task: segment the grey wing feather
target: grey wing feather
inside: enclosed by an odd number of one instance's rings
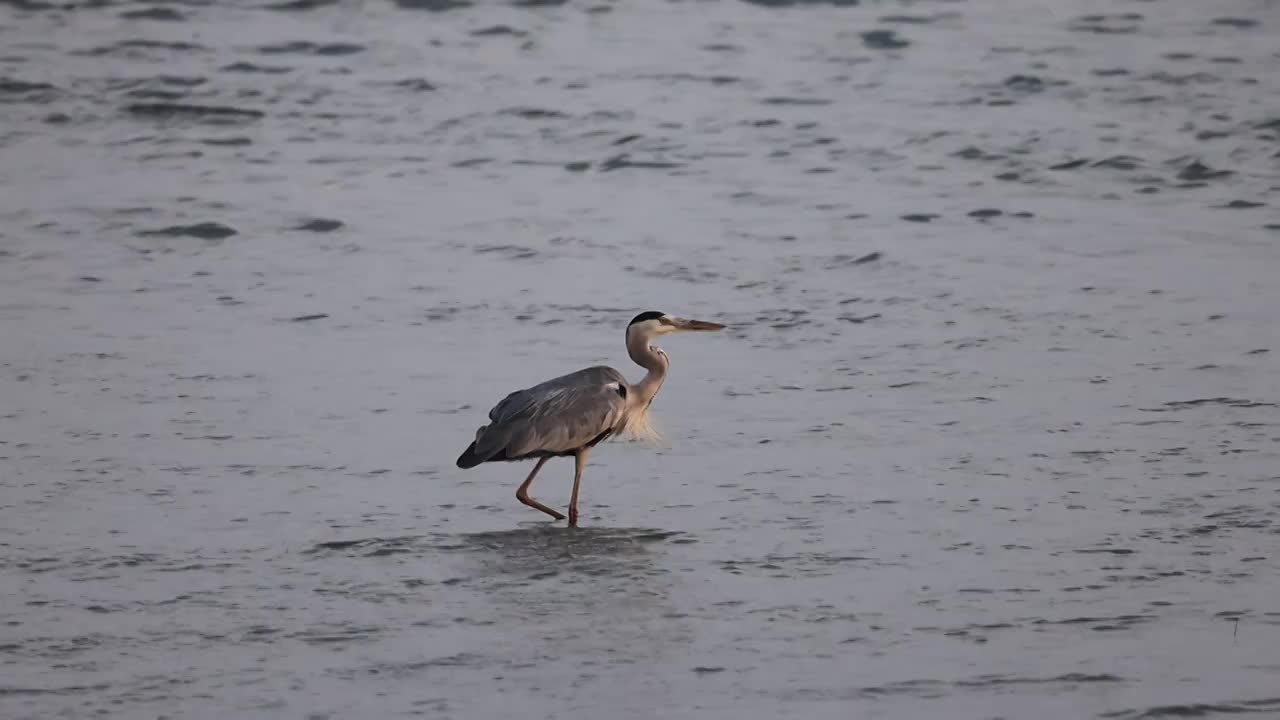
[[[604,434],[616,431],[622,424],[626,406],[625,395],[627,386],[625,378],[614,368],[598,366],[571,373],[510,394],[497,404],[489,413],[491,424],[477,430],[475,454],[483,459],[500,455],[512,459],[533,454],[554,454],[565,453],[587,445]]]

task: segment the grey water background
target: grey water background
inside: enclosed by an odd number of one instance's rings
[[[1280,4],[1269,0],[853,2],[490,2],[486,0],[144,2],[7,0],[0,16],[0,717],[1123,718],[1280,713],[1280,329]],[[621,347],[626,319],[648,308],[729,323],[729,332],[667,339],[673,372],[653,408],[669,440],[660,450],[614,442],[595,451],[583,484],[583,529],[568,532],[513,499],[527,465],[452,466],[489,407],[509,391],[597,362],[640,376]],[[558,508],[567,502],[573,463],[552,461],[533,494]]]

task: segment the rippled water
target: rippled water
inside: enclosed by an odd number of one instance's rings
[[[8,0],[0,9],[0,717],[937,718],[1280,715],[1280,279],[1280,4],[1271,0],[1064,2],[490,2],[483,0],[144,2]],[[669,339],[674,372],[654,407],[670,440],[665,450],[613,443],[595,451],[583,484],[583,529],[568,531],[514,501],[526,465],[452,466],[489,407],[508,391],[602,361],[638,378],[621,348],[625,320],[647,308],[728,322],[730,332]],[[567,502],[573,463],[554,461],[541,474],[534,494],[555,507]]]

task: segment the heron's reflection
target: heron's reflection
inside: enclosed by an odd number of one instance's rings
[[[492,601],[508,593],[527,608],[538,603],[544,587],[556,587],[549,600],[580,594],[582,602],[590,606],[612,596],[624,596],[633,600],[665,597],[670,583],[670,571],[663,548],[672,543],[691,542],[682,532],[651,528],[590,527],[568,529],[538,522],[509,530],[379,537],[321,542],[307,551],[309,555],[378,558],[401,555],[412,566],[423,560],[426,576],[403,581],[413,587],[455,588],[464,592],[479,591]],[[447,577],[437,573],[447,568]]]
[[[688,639],[692,628],[676,606],[681,579],[673,549],[694,540],[685,533],[652,528],[590,527],[572,529],[539,523],[508,530],[379,537],[331,541],[315,545],[308,553],[318,558],[354,560],[361,562],[391,563],[409,573],[399,575],[394,596],[418,609],[420,623],[439,628],[464,627],[474,634],[478,628],[500,628],[503,663],[532,663],[547,655],[562,657],[607,657],[626,662],[651,661]],[[510,646],[511,638],[530,640],[532,645]],[[385,584],[378,589],[384,602],[388,594]]]
[[[645,574],[657,572],[653,550],[680,536],[679,532],[648,528],[624,528],[594,527],[570,529],[540,523],[510,530],[466,533],[453,536],[457,543],[454,549],[472,554],[492,573],[511,574],[531,579],[558,576],[605,576]]]

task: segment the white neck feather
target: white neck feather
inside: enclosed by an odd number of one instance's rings
[[[632,387],[636,398],[631,401],[641,408],[647,408],[665,380],[669,363],[665,353],[651,344],[658,334],[647,323],[634,325],[628,328],[626,343],[629,356],[635,362],[648,370],[644,378]]]

